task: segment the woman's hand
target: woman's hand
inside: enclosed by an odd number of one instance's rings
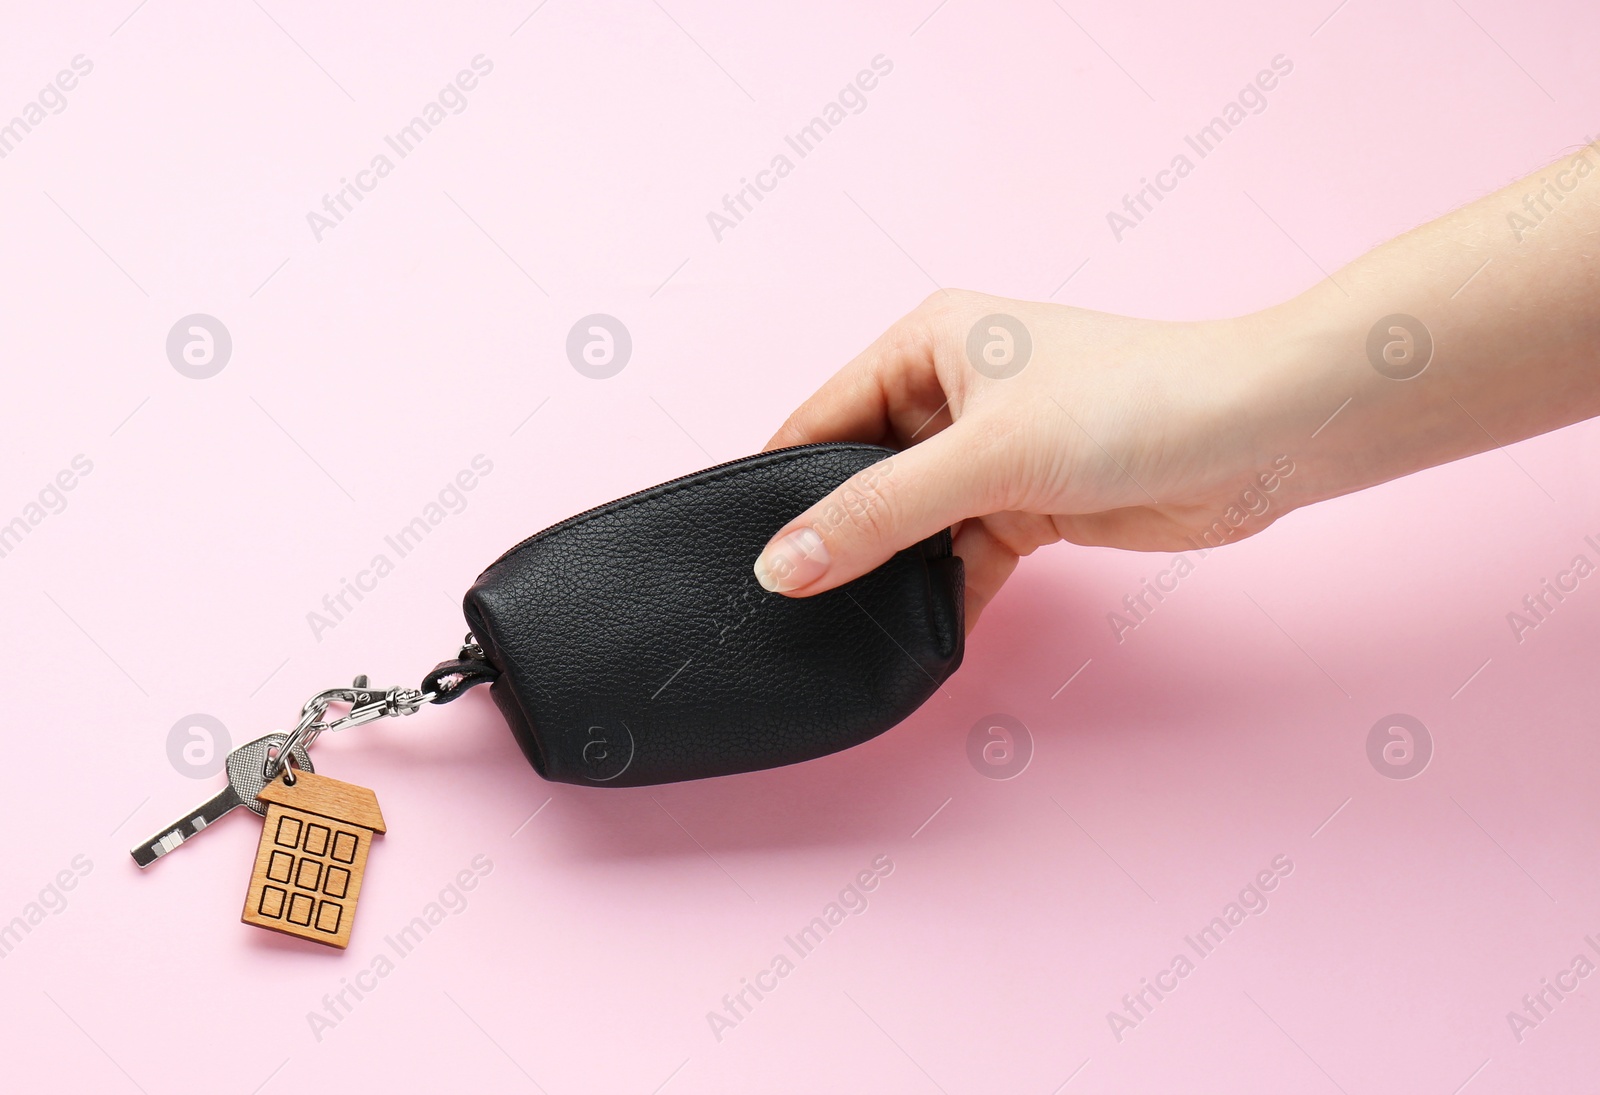
[[[1162,323],[956,291],[937,293],[889,330],[790,416],[768,448],[837,440],[869,441],[904,451],[858,475],[779,531],[755,567],[766,589],[802,596],[832,588],[875,568],[892,554],[948,526],[957,525],[956,551],[965,561],[968,630],[1023,556],[1056,540],[1155,551],[1211,546],[1261,530],[1283,511],[1265,501],[1284,473],[1258,440],[1248,408],[1261,366],[1253,361],[1260,332],[1252,322]]]
[[[1025,554],[1056,540],[1143,550],[1201,549],[1243,538],[1295,508],[1600,415],[1600,184],[1600,141],[1491,196],[1383,245],[1285,304],[1244,318],[1195,323],[1165,323],[941,290],[890,329],[795,412],[771,440],[772,447],[831,440],[873,441],[903,450],[857,476],[779,531],[754,566],[763,587],[797,597],[822,592],[871,570],[895,553],[952,524],[966,569],[968,629]]]

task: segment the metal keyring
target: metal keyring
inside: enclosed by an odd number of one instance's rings
[[[268,783],[283,773],[286,786],[293,786],[296,781],[289,762],[295,749],[302,746],[308,749],[320,732],[317,728],[317,721],[329,705],[318,696],[307,704],[298,725],[288,736],[275,757],[270,757],[266,762],[263,770]]]
[[[305,703],[298,724],[286,739],[277,756],[267,760],[262,771],[269,782],[282,773],[286,785],[293,786],[296,780],[288,760],[297,746],[309,749],[322,732],[339,730],[385,717],[413,715],[423,705],[437,698],[437,693],[401,688],[378,690],[368,688],[366,675],[355,677],[352,686],[323,690]],[[347,703],[351,708],[345,715],[327,722],[320,721],[332,703]]]

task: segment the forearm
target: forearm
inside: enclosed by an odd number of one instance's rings
[[[1600,147],[1588,147],[1515,184],[1382,246],[1290,302],[1244,321],[1244,333],[1259,349],[1255,392],[1256,447],[1289,453],[1298,467],[1292,483],[1295,504],[1308,504],[1515,441],[1600,414]]]

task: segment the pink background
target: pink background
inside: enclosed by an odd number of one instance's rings
[[[0,294],[9,392],[0,413],[1,522],[81,453],[94,468],[0,565],[7,689],[0,923],[20,915],[75,857],[88,873],[0,962],[8,1080],[35,1089],[168,1092],[362,1090],[1064,1092],[1521,1092],[1585,1087],[1599,1059],[1593,978],[1518,1042],[1505,1016],[1600,937],[1594,579],[1518,644],[1505,617],[1600,535],[1592,423],[1327,504],[1208,558],[1120,645],[1105,617],[1170,559],[1059,547],[1028,560],[972,639],[965,668],[910,721],[862,748],[793,769],[687,785],[615,792],[544,784],[524,763],[486,696],[319,742],[319,770],[376,789],[391,827],[373,854],[351,950],[339,954],[244,927],[237,921],[259,825],[243,812],[141,874],[126,849],[218,788],[168,761],[168,731],[194,711],[220,719],[235,745],[286,724],[307,695],[361,673],[409,685],[460,641],[459,593],[510,542],[592,503],[759,448],[792,405],[938,283],[1169,319],[1239,313],[1286,297],[1381,240],[1516,178],[1581,142],[1596,124],[1598,16],[1581,4],[1242,2],[1164,10],[1106,2],[713,5],[699,1],[381,6],[126,1],[8,11],[0,38],[0,121],[82,53],[94,69],[0,164]],[[1295,67],[1247,121],[1120,245],[1104,217],[1279,53]],[[479,53],[495,66],[451,116],[319,244],[305,217]],[[716,240],[705,217],[880,53],[894,71],[743,223]],[[320,642],[305,619],[480,452],[494,472]],[[1269,900],[1119,1042],[1107,1018],[1278,855],[1294,863]],[[880,854],[894,869],[853,915],[719,1041],[707,1019]],[[318,1041],[307,1022],[480,854],[493,864],[466,901]],[[590,381],[567,364],[567,329],[597,311],[628,325],[634,356],[616,378]],[[1368,729],[1394,711],[1422,720],[1436,752],[1416,779],[1386,779],[1366,757]],[[234,355],[214,379],[185,379],[166,360],[167,330],[193,312],[227,324]],[[1022,720],[1036,753],[1018,778],[988,779],[967,760],[968,729],[991,712]]]

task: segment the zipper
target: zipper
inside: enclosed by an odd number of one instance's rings
[[[531,535],[506,550],[485,569],[484,573],[528,545],[585,519],[658,490],[708,474],[780,455],[823,449],[846,449],[853,448],[876,449],[892,455],[893,450],[867,443],[837,442],[818,442],[774,450],[740,458],[699,470],[629,494],[583,511]]]

